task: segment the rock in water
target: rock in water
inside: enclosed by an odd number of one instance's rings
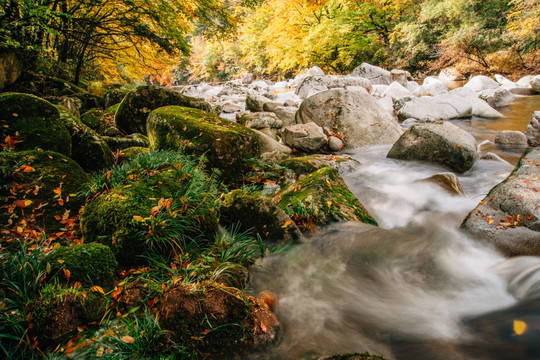
[[[147,132],[146,124],[147,118],[151,111],[163,106],[175,105],[180,106],[200,109],[206,111],[212,111],[211,105],[203,100],[186,96],[172,90],[166,88],[153,86],[142,86],[126,95],[121,103],[115,115],[115,120],[117,128],[127,134],[137,133],[146,134]]]
[[[399,125],[366,90],[356,90],[352,91],[340,89],[334,89],[319,93],[305,100],[301,105],[296,115],[296,123],[302,123],[315,122],[318,126],[328,127],[343,136],[345,147],[350,148],[363,145],[390,144],[396,141],[403,132]]]
[[[535,147],[524,154],[514,171],[510,174],[508,178],[493,188],[474,210],[470,212],[462,224],[462,228],[491,243],[500,251],[509,256],[533,255],[540,256],[540,193],[539,189],[540,167],[540,147]]]
[[[504,130],[497,134],[494,141],[495,143],[504,146],[528,147],[527,141],[527,138],[525,134],[519,131]]]
[[[168,106],[154,110],[148,118],[148,133],[151,150],[180,150],[190,154],[201,155],[205,154],[208,159],[207,167],[221,170],[224,178],[231,178],[241,173],[243,166],[248,158],[260,156],[261,152],[261,143],[258,136],[251,130],[241,125],[219,117],[214,114],[196,109],[177,106]]]
[[[407,160],[415,160],[426,161],[440,164],[448,167],[454,171],[462,173],[470,169],[473,165],[476,159],[476,141],[472,135],[458,127],[448,122],[439,122],[441,123],[423,124],[414,125],[405,132],[393,146],[386,157]]]
[[[431,120],[444,120],[468,117],[472,116],[472,106],[469,101],[465,100],[460,96],[449,94],[444,94],[439,96],[431,97],[426,96],[412,100],[406,103],[397,113],[398,119],[403,120],[413,118],[424,121]]]
[[[425,179],[419,181],[426,182],[438,185],[440,187],[449,193],[454,195],[465,196],[465,194],[457,176],[453,173],[449,172],[442,172],[444,173],[439,173]]]
[[[525,134],[527,138],[528,144],[533,147],[540,146],[540,111],[535,111],[532,116],[531,120],[528,126],[527,127]]]

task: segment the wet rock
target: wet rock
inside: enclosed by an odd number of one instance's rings
[[[532,116],[531,120],[527,127],[525,134],[529,145],[534,147],[536,146],[540,146],[540,111],[535,111]]]
[[[435,184],[439,186],[446,191],[451,194],[461,196],[465,196],[465,194],[457,176],[453,173],[449,172],[445,172],[443,173],[439,173],[425,179],[419,181],[426,182]]]
[[[319,93],[305,100],[301,105],[296,115],[296,123],[307,123],[312,121],[321,126],[332,128],[335,133],[343,136],[345,147],[350,148],[362,145],[389,144],[397,140],[403,131],[393,117],[381,107],[377,100],[364,90],[356,91],[350,91],[339,89],[334,89]]]
[[[58,109],[48,101],[32,95],[19,93],[4,93],[0,95],[0,113],[3,115],[0,119],[0,138],[3,142],[9,135],[10,145],[15,151],[41,149],[55,151],[70,156],[72,147],[70,134],[60,119],[60,115]]]
[[[372,84],[365,78],[357,76],[344,76],[327,75],[323,76],[312,76],[305,78],[296,90],[296,94],[300,97],[304,99],[321,92],[331,89],[344,89],[350,87],[360,87],[366,89],[366,91],[371,92],[371,88]]]
[[[495,138],[494,142],[499,145],[506,146],[526,147],[528,146],[527,142],[527,138],[523,132],[517,131],[512,131],[506,130],[498,133]]]
[[[470,103],[459,96],[450,94],[443,95],[432,97],[423,97],[411,100],[404,105],[397,113],[398,118],[402,120],[413,118],[420,120],[444,120],[468,117],[472,116],[472,107]]]
[[[472,135],[458,127],[448,122],[443,122],[439,123],[414,125],[407,130],[393,146],[386,157],[398,159],[427,161],[440,164],[448,167],[454,171],[462,173],[470,169],[473,165],[476,159],[476,141]]]
[[[284,211],[272,202],[259,196],[252,196],[247,194],[241,190],[236,190],[224,196],[220,210],[220,224],[231,227],[236,224],[240,224],[241,231],[248,231],[258,235],[262,239],[267,242],[280,244],[296,242],[300,240],[302,236],[301,232],[296,225]]]
[[[478,92],[485,90],[499,87],[499,84],[494,80],[486,76],[482,75],[478,76],[476,76],[469,80],[464,86],[465,87],[471,88],[473,91]]]
[[[388,85],[392,83],[391,76],[391,72],[379,67],[367,63],[363,63],[352,71],[351,76],[359,76],[367,79],[374,85]]]
[[[240,174],[247,158],[261,156],[261,144],[259,139],[252,130],[239,124],[220,118],[214,114],[196,109],[177,106],[167,106],[153,111],[148,118],[148,132],[151,150],[162,150],[169,149],[199,156],[205,154],[208,160],[207,165],[208,169],[216,168],[220,170],[224,178],[229,178]]]
[[[211,112],[212,108],[210,104],[203,100],[186,96],[172,90],[166,88],[154,86],[142,86],[127,94],[118,108],[115,115],[115,120],[117,128],[127,134],[138,133],[147,134],[147,128],[146,124],[147,118],[151,111],[163,106],[181,106],[199,109]]]
[[[477,237],[490,243],[507,256],[540,255],[540,214],[538,208],[540,201],[540,192],[538,188],[538,179],[540,175],[540,147],[535,147],[525,153],[514,170],[508,178],[493,188],[474,210],[470,212],[462,224],[461,227]]]
[[[326,145],[328,141],[326,136],[322,128],[313,122],[302,124],[298,124],[282,128],[282,138],[284,143],[292,148],[307,152],[309,153],[316,152]]]

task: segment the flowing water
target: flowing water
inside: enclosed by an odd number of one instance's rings
[[[379,228],[356,223],[340,223],[321,229],[303,243],[285,253],[266,258],[255,270],[251,284],[253,291],[270,290],[280,299],[276,311],[282,323],[282,333],[275,345],[261,353],[252,354],[252,359],[315,359],[320,356],[369,351],[393,359],[540,359],[540,257],[504,258],[488,245],[471,238],[458,229],[461,221],[495,185],[507,177],[513,166],[505,161],[479,160],[471,170],[458,177],[467,196],[454,196],[433,185],[417,181],[447,170],[438,166],[387,159],[388,146],[373,146],[355,149],[347,154],[362,162],[356,169],[343,175],[349,187],[379,223]],[[506,118],[501,120],[463,120],[455,122],[470,131],[479,140],[493,140],[495,132],[507,129],[524,131],[534,110],[540,110],[540,97],[520,98],[511,108],[504,110]],[[493,148],[495,152],[515,164],[520,154],[517,149]]]

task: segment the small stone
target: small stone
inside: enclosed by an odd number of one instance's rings
[[[527,138],[525,134],[519,131],[512,131],[506,130],[502,131],[496,135],[494,142],[499,145],[506,146],[516,146],[527,147]]]

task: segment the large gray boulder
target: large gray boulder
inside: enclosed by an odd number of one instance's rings
[[[405,87],[401,84],[397,82],[394,82],[388,86],[384,91],[382,94],[382,98],[388,96],[394,101],[399,99],[408,97],[409,98],[414,98],[414,96],[412,92],[411,92]]]
[[[540,75],[537,75],[532,79],[530,83],[531,87],[535,93],[540,93]]]
[[[531,120],[527,127],[525,134],[527,138],[528,144],[533,147],[540,146],[540,111],[535,111],[532,116]]]
[[[450,91],[450,94],[457,95],[462,97],[471,104],[472,108],[472,115],[483,118],[492,119],[502,118],[503,116],[501,113],[492,107],[484,100],[478,97],[474,91],[469,88],[462,87]]]
[[[539,210],[540,200],[540,192],[538,188],[540,175],[540,148],[535,147],[523,155],[516,168],[508,178],[493,188],[474,210],[470,212],[462,224],[462,228],[472,233],[478,238],[488,241],[507,256],[540,255],[540,214]]]
[[[206,101],[186,96],[172,90],[166,88],[154,86],[141,86],[126,95],[120,105],[115,115],[115,121],[118,129],[127,134],[138,133],[147,135],[147,130],[146,126],[147,118],[151,111],[160,107],[176,105],[186,107],[195,108],[206,111],[211,111],[212,107]]]
[[[279,106],[281,107],[276,107],[273,112],[283,123],[283,126],[287,126],[295,124],[295,117],[297,109],[296,107],[284,106]]]
[[[349,87],[361,87],[365,89],[370,93],[372,85],[368,79],[357,76],[347,76],[325,75],[320,76],[307,76],[298,87],[295,93],[302,98],[306,98],[317,93],[331,89],[339,88],[343,89]]]
[[[515,95],[507,89],[500,87],[498,88],[490,89],[482,91],[480,95],[481,98],[486,100],[487,103],[494,108],[498,108],[505,107],[515,100]]]
[[[374,85],[388,85],[392,83],[391,76],[391,72],[380,67],[375,66],[367,63],[363,63],[352,71],[351,76],[359,76],[367,79]]]
[[[412,118],[424,121],[433,120],[444,120],[469,117],[473,115],[472,107],[469,101],[463,99],[463,97],[451,94],[445,94],[440,96],[430,97],[423,97],[415,99],[406,103],[397,113],[398,118],[401,120]]]
[[[473,91],[477,92],[481,92],[481,91],[493,88],[498,88],[500,84],[496,81],[486,76],[482,75],[478,76],[476,76],[469,80],[464,86],[464,87],[468,87],[472,89]]]
[[[281,133],[283,142],[292,148],[311,153],[316,152],[327,144],[328,140],[322,128],[313,122],[294,125],[283,128]]]
[[[332,129],[344,138],[345,147],[350,148],[363,145],[391,144],[399,138],[403,131],[393,117],[381,107],[377,100],[366,91],[361,89],[353,91],[338,89],[334,89],[319,93],[305,100],[301,105],[296,114],[296,123],[307,123],[312,121],[319,125]]]
[[[515,131],[506,130],[499,132],[496,136],[494,140],[495,143],[503,146],[522,147],[526,147],[528,146],[527,142],[527,138],[525,134],[520,131]]]
[[[246,110],[248,110],[254,112],[262,112],[263,110],[264,104],[267,103],[272,102],[272,100],[264,96],[260,95],[248,95],[246,99]]]
[[[438,122],[440,123],[422,124],[414,125],[407,130],[393,146],[386,157],[407,160],[417,160],[437,163],[459,173],[463,173],[472,167],[476,159],[476,141],[472,135],[453,124],[448,122]]]

